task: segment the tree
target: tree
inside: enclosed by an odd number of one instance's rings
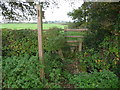
[[[87,22],[88,24],[87,26],[91,27],[89,26],[91,25],[95,25],[99,26],[100,24],[101,29],[103,26],[103,28],[108,30],[109,29],[113,30],[114,28],[115,23],[118,21],[118,16],[120,13],[119,14],[120,4],[117,2],[91,2],[93,3],[89,2],[86,2],[82,5],[83,6],[77,9],[73,10],[73,12],[71,12],[67,15],[71,16],[74,21],[75,22],[79,22],[79,25],[83,24]],[[92,27],[91,28],[92,30]]]
[[[119,30],[120,24],[119,26],[120,20],[119,21],[120,15],[120,3],[118,2],[84,2],[84,4],[78,9],[77,9],[70,13],[69,14],[73,19],[76,24],[77,22],[77,25],[78,27],[82,25],[82,24],[86,25],[86,27],[90,30],[89,35],[89,37],[87,37],[86,42],[88,47],[95,47],[96,45],[96,49],[99,44],[99,43],[103,41],[104,37],[108,35],[109,36],[117,34],[119,34],[120,31]]]
[[[87,20],[86,19],[88,18],[86,18],[88,15],[88,9],[87,11],[88,8],[86,7],[89,7],[89,3],[87,2],[88,3],[84,2],[82,6],[77,9],[75,9],[71,12],[68,13],[69,17],[70,15],[71,17],[74,21],[74,24],[77,24],[73,26],[76,26],[72,28],[78,28],[82,25],[85,24],[86,27]]]
[[[36,16],[35,1],[40,1],[38,0],[24,0],[26,1],[21,0],[9,1],[4,0],[6,1],[2,0],[4,1],[0,1],[0,7],[2,10],[2,14],[4,17],[4,19],[9,20],[18,20],[25,19],[29,19],[28,15],[29,16],[34,16],[32,17]],[[48,7],[52,4],[55,6],[57,6],[58,2],[55,0],[50,1],[52,0],[50,0],[48,0],[42,3],[44,9]]]
[[[22,20],[29,19],[29,16],[36,17],[36,13],[35,4],[37,2],[43,1],[41,0],[8,0],[10,1],[6,0],[1,0],[0,3],[0,7],[2,11],[2,14],[5,20]],[[42,3],[44,9],[49,8],[47,7],[55,8],[53,7],[57,7],[61,6],[59,4],[59,0],[44,0],[46,1]],[[71,0],[73,1],[67,0],[64,1],[71,3],[69,4],[74,5],[74,1],[77,1],[75,0]]]

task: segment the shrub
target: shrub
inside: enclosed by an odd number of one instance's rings
[[[55,51],[60,49],[64,47],[65,46],[65,42],[64,33],[62,29],[54,27],[54,28],[49,29],[49,31],[46,31],[43,35],[43,46],[46,51]]]
[[[62,66],[63,64],[61,59],[60,56],[59,56],[56,54],[52,54],[47,52],[47,53],[44,54],[45,64],[45,68],[46,78],[49,78],[49,81],[53,83],[58,83],[56,84],[60,83],[62,77],[61,73],[62,75]],[[48,64],[48,62],[49,62],[49,63]]]
[[[30,56],[27,54],[23,55],[25,56],[18,56],[20,57],[15,56],[3,58],[2,69],[3,67],[3,88],[41,88],[43,87],[43,83],[40,80],[40,72],[39,72],[41,67],[43,67],[38,60],[38,56],[37,55],[35,56]]]
[[[43,44],[45,59],[45,73],[46,77],[44,85],[43,84],[39,79],[40,79],[39,71],[42,66],[37,60],[38,60],[38,58],[36,54],[38,53],[38,49],[37,44],[38,46],[37,36],[37,32],[28,30],[17,30],[19,31],[13,30],[14,31],[8,30],[3,30],[3,58],[3,87],[6,88],[35,88],[41,87],[50,88],[56,88],[61,86],[59,85],[61,81],[62,75],[61,76],[62,70],[61,71],[62,64],[61,59],[58,53],[50,53],[52,52],[56,52],[64,47],[64,35],[61,29],[57,28],[52,28],[54,29],[51,29],[47,32],[43,32]]]
[[[30,55],[36,55],[36,54],[38,51],[38,40],[37,33],[36,31],[28,30],[3,30],[2,35],[3,49],[2,47],[3,54],[2,52],[3,56],[13,56],[11,55],[17,56],[21,55],[25,53],[29,54]],[[44,51],[56,51],[63,48],[65,46],[65,42],[64,33],[63,34],[62,29],[58,28],[50,28],[52,29],[48,29],[50,30],[46,32],[43,32],[43,47]]]
[[[10,56],[14,55],[17,56],[21,55],[25,53],[28,53],[30,55],[36,55],[36,54],[38,50],[38,46],[37,48],[38,44],[37,37],[37,32],[29,30],[3,30],[2,33],[2,46],[3,44],[2,53],[3,51],[2,55],[5,56]]]
[[[72,76],[69,80],[70,82],[70,84],[74,84],[75,86],[75,88],[118,88],[118,77],[112,72],[104,70],[105,71],[100,72],[86,73],[81,73],[77,75]]]
[[[44,57],[45,61],[45,74],[46,79],[44,79],[44,83],[40,81],[40,68],[44,67],[38,60],[38,56],[37,55],[33,56],[31,56],[27,54],[22,55],[18,56],[5,57],[4,55],[3,60],[2,66],[3,70],[2,72],[3,74],[3,88],[60,88],[61,79],[63,79],[62,72],[62,63],[60,57],[52,54],[50,53],[45,53]]]
[[[95,48],[90,49],[88,48],[84,51],[82,53],[78,54],[79,59],[81,63],[81,64],[85,65],[85,67],[92,71],[96,70],[100,71],[105,69],[106,70],[110,70],[118,74],[120,73],[120,71],[118,67],[119,65],[119,54],[118,56],[119,50],[117,49],[119,49],[117,40],[118,38],[113,37],[109,38],[111,37],[108,37],[104,38],[103,42],[100,43],[98,47],[100,49],[98,50],[93,49]],[[115,43],[117,44],[114,44]]]
[[[78,27],[77,23],[70,23],[69,21],[68,26],[68,28],[71,29],[78,28]]]

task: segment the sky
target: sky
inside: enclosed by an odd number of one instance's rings
[[[56,7],[52,8],[51,7],[46,9],[45,12],[45,17],[44,21],[72,21],[72,17],[71,19],[67,14],[67,13],[72,12],[73,9],[77,9],[79,7],[83,4],[83,0],[68,0],[68,1],[72,2],[70,1],[74,1],[74,5],[72,6],[68,3],[70,2],[66,2],[67,0],[66,1],[64,0],[58,0],[59,2],[59,8]],[[0,16],[0,22],[2,22],[2,16],[1,14]],[[1,11],[0,9],[0,15],[1,13]],[[30,21],[33,22],[33,20]]]
[[[61,4],[59,9],[58,7],[57,9],[57,7],[53,9],[49,8],[45,11],[45,20],[48,21],[56,21],[54,20],[61,21],[71,21],[72,19],[66,14],[72,11],[73,9],[77,9],[79,7],[83,4],[83,0],[76,0],[75,4],[72,8],[71,5],[70,6],[69,2],[65,2],[65,0],[60,0],[59,4],[60,3]]]

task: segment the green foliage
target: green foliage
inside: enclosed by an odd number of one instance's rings
[[[82,27],[82,25],[85,25],[89,30],[89,32],[87,36],[86,35],[85,43],[88,48],[97,48],[99,44],[103,41],[105,36],[110,36],[119,35],[119,27],[120,25],[118,24],[120,20],[119,20],[120,15],[119,10],[120,6],[119,3],[115,2],[84,2],[80,8],[73,10],[74,11],[68,14],[72,17],[74,21],[76,26],[78,27]]]
[[[119,10],[120,6],[119,3],[115,2],[84,2],[80,8],[73,10],[73,12],[71,12],[67,15],[70,15],[73,19],[75,22],[79,22],[79,27],[82,24],[86,23],[87,20],[88,25],[87,27],[94,32],[95,31],[101,30],[104,29],[102,30],[114,31],[115,26],[119,19]]]
[[[85,25],[89,30],[84,40],[84,47],[82,54],[78,54],[78,56],[82,66],[86,68],[88,72],[91,72],[95,70],[99,71],[99,72],[105,69],[108,70],[110,70],[114,72],[119,76],[120,73],[119,68],[120,64],[119,63],[119,55],[118,57],[119,51],[119,33],[120,35],[119,30],[120,15],[119,10],[120,6],[119,3],[115,2],[84,2],[80,8],[73,10],[74,11],[68,14],[73,18],[76,26],[77,24],[77,27],[82,27],[82,25]]]
[[[3,56],[11,56],[13,55],[18,56],[22,54],[27,53],[30,55],[35,55],[38,51],[38,40],[37,33],[36,31],[26,30],[17,30],[19,31],[13,30],[14,31],[10,30],[3,30],[2,34],[3,48],[2,47],[3,52]],[[43,49],[46,51],[55,51],[60,49],[64,47],[65,45],[65,40],[64,35],[62,31],[62,29],[58,28],[52,28],[54,29],[49,29],[49,31],[45,32],[44,31],[43,38]]]
[[[37,55],[35,56],[30,56],[27,54],[23,55],[25,56],[18,56],[20,57],[15,56],[9,57],[5,57],[4,56],[2,65],[3,71],[3,88],[41,88],[43,87],[43,83],[40,80],[40,71],[39,73],[40,68],[44,67],[42,66],[38,60],[38,56]]]
[[[23,3],[22,1],[20,2],[8,2],[4,1],[6,2],[0,1],[0,8],[1,8],[3,12],[3,17],[4,15],[5,19],[10,20],[14,21],[13,20],[19,21],[17,20],[29,19],[28,16],[28,15],[35,16],[36,13],[34,9],[34,2],[29,2]],[[20,13],[15,12],[18,10]],[[18,9],[19,7],[19,11]],[[9,9],[10,8],[12,9]]]
[[[78,26],[80,26],[78,22],[73,22],[75,23],[68,23],[68,28],[71,29],[75,29],[80,27]]]
[[[117,74],[118,76],[120,75],[119,64],[119,52],[118,47],[119,49],[118,43],[119,45],[118,39],[119,39],[118,35],[112,36],[105,36],[99,43],[97,49],[93,48],[95,47],[89,48],[85,46],[85,49],[80,53],[70,53],[69,46],[66,46],[65,42],[64,33],[61,29],[57,28],[53,28],[48,31],[43,32],[43,42],[44,54],[45,66],[41,65],[38,59],[37,52],[38,54],[38,48],[37,43],[38,45],[37,36],[37,32],[28,30],[21,30],[15,31],[7,30],[3,30],[3,34],[2,38],[3,42],[3,72],[3,87],[6,88],[56,88],[60,88],[66,84],[74,85],[77,89],[77,87],[82,88],[116,88],[118,83],[118,79],[115,74],[111,73],[113,72]],[[79,60],[80,62],[80,68],[82,72],[93,72],[93,73],[90,74],[86,73],[82,73],[78,75],[73,75],[68,71],[73,68],[72,65],[74,61],[75,60]],[[40,80],[40,74],[39,70],[43,67],[45,67],[45,77],[44,82],[43,84]],[[61,49],[63,52],[64,56],[64,60],[60,58],[62,57],[57,52]],[[75,34],[79,35],[84,34],[85,36],[85,33],[79,33],[81,34],[73,33],[68,33],[71,35]],[[104,69],[107,70],[111,70],[112,72],[108,71],[104,71]],[[68,67],[69,63],[71,66]],[[65,68],[69,68],[69,70],[68,69]]]
[[[23,56],[20,56],[16,57],[18,56],[5,57],[3,58],[3,62],[2,67],[3,65],[3,72],[2,70],[3,76],[3,88],[61,88],[60,83],[61,83],[61,79],[63,79],[62,72],[61,68],[62,64],[60,61],[57,60],[61,59],[55,56],[51,57],[47,52],[45,55],[45,66],[41,65],[41,64],[38,59],[38,58],[37,54],[36,56],[31,56],[27,54],[21,55]],[[40,68],[43,68],[41,67],[45,67],[45,75],[46,79],[44,79],[44,83],[40,81]]]
[[[60,86],[61,78],[63,77],[61,73],[62,73],[62,60],[58,54],[56,53],[57,51],[58,50],[64,47],[63,43],[64,43],[63,33],[61,30],[61,29],[57,31],[55,27],[53,31],[51,30],[48,34],[47,32],[43,32],[44,34],[43,38],[48,38],[44,36],[47,35],[48,35],[49,39],[46,40],[46,42],[49,42],[48,45],[46,44],[43,46],[45,54],[44,53],[45,65],[45,75],[47,79],[45,79],[45,83],[43,84],[40,80],[40,76],[39,71],[41,67],[43,67],[38,61],[37,62],[38,58],[36,54],[38,53],[38,49],[37,44],[38,44],[37,39],[37,32],[28,30],[21,30],[17,31],[5,30],[3,32],[3,49],[3,87],[6,88],[35,88],[43,88],[41,87],[50,88],[60,88]],[[50,43],[55,47],[49,46],[48,46]],[[56,41],[56,36],[58,36],[57,40]],[[52,44],[51,42],[56,42]],[[53,52],[54,50],[54,54]],[[44,43],[44,40],[43,41]],[[7,73],[8,72],[10,73]]]
[[[93,48],[97,50],[100,49],[98,47],[99,45],[104,39],[107,34],[105,34],[105,33],[102,29],[102,32],[95,32],[93,33],[89,31],[88,32],[84,39],[84,43],[86,47],[91,48]]]
[[[36,55],[36,54],[38,50],[37,46],[38,48],[37,33],[38,32],[27,30],[21,30],[17,31],[13,30],[14,31],[10,30],[3,30],[2,33],[2,40],[3,44],[2,42],[3,48],[2,47],[3,55],[4,56],[11,56],[13,55],[18,56],[22,54],[27,53],[30,55]]]
[[[55,51],[60,49],[64,47],[65,45],[65,40],[63,30],[59,28],[54,28],[56,27],[49,29],[49,31],[46,31],[43,36],[43,46],[45,50],[50,51]]]
[[[105,71],[100,72],[86,73],[81,73],[77,75],[72,76],[69,80],[70,82],[70,84],[74,84],[75,86],[75,88],[119,88],[118,83],[118,77],[112,72],[104,70]]]
[[[80,59],[81,64],[83,64],[89,71],[93,71],[96,70],[101,71],[105,69],[106,70],[111,70],[117,74],[119,75],[120,73],[118,65],[119,67],[119,52],[118,48],[119,50],[118,41],[118,37],[108,37],[104,38],[103,42],[99,44],[98,48],[97,46],[98,50],[95,50],[93,47],[92,49],[86,48],[88,50],[85,50],[82,54],[78,54],[78,56]],[[117,44],[114,44],[115,43]]]
[[[86,28],[87,24],[88,23],[84,23],[80,25],[79,22],[69,22],[68,24],[68,28],[71,29],[79,29],[83,28],[81,29]]]
[[[50,79],[50,83],[51,82],[58,84],[61,82],[62,76],[62,70],[61,70],[63,65],[62,60],[58,54],[54,54],[46,52],[44,55],[45,59],[44,57],[45,61],[45,66],[46,68],[45,69],[46,77]]]

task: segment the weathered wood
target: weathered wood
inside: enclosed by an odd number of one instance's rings
[[[38,49],[39,55],[39,59],[42,65],[44,65],[43,53],[42,40],[42,9],[41,5],[37,4],[36,7],[37,5],[37,11],[38,23],[37,22],[38,28]],[[43,67],[40,71],[40,76],[42,80],[44,77],[44,69]]]
[[[42,31],[51,31],[46,29],[45,29]],[[31,30],[34,31],[38,31],[36,28],[35,30]]]
[[[49,31],[51,30],[45,29],[42,31]]]
[[[75,40],[70,40],[65,42],[70,43],[76,43],[80,41]]]
[[[84,36],[64,36],[66,37],[77,38],[84,38]]]
[[[82,51],[82,42],[79,42],[79,49],[78,47],[79,50],[77,51]]]
[[[76,44],[69,44],[69,46],[79,46]]]
[[[74,31],[78,32],[83,31],[88,31],[88,29],[64,29],[64,31]]]

